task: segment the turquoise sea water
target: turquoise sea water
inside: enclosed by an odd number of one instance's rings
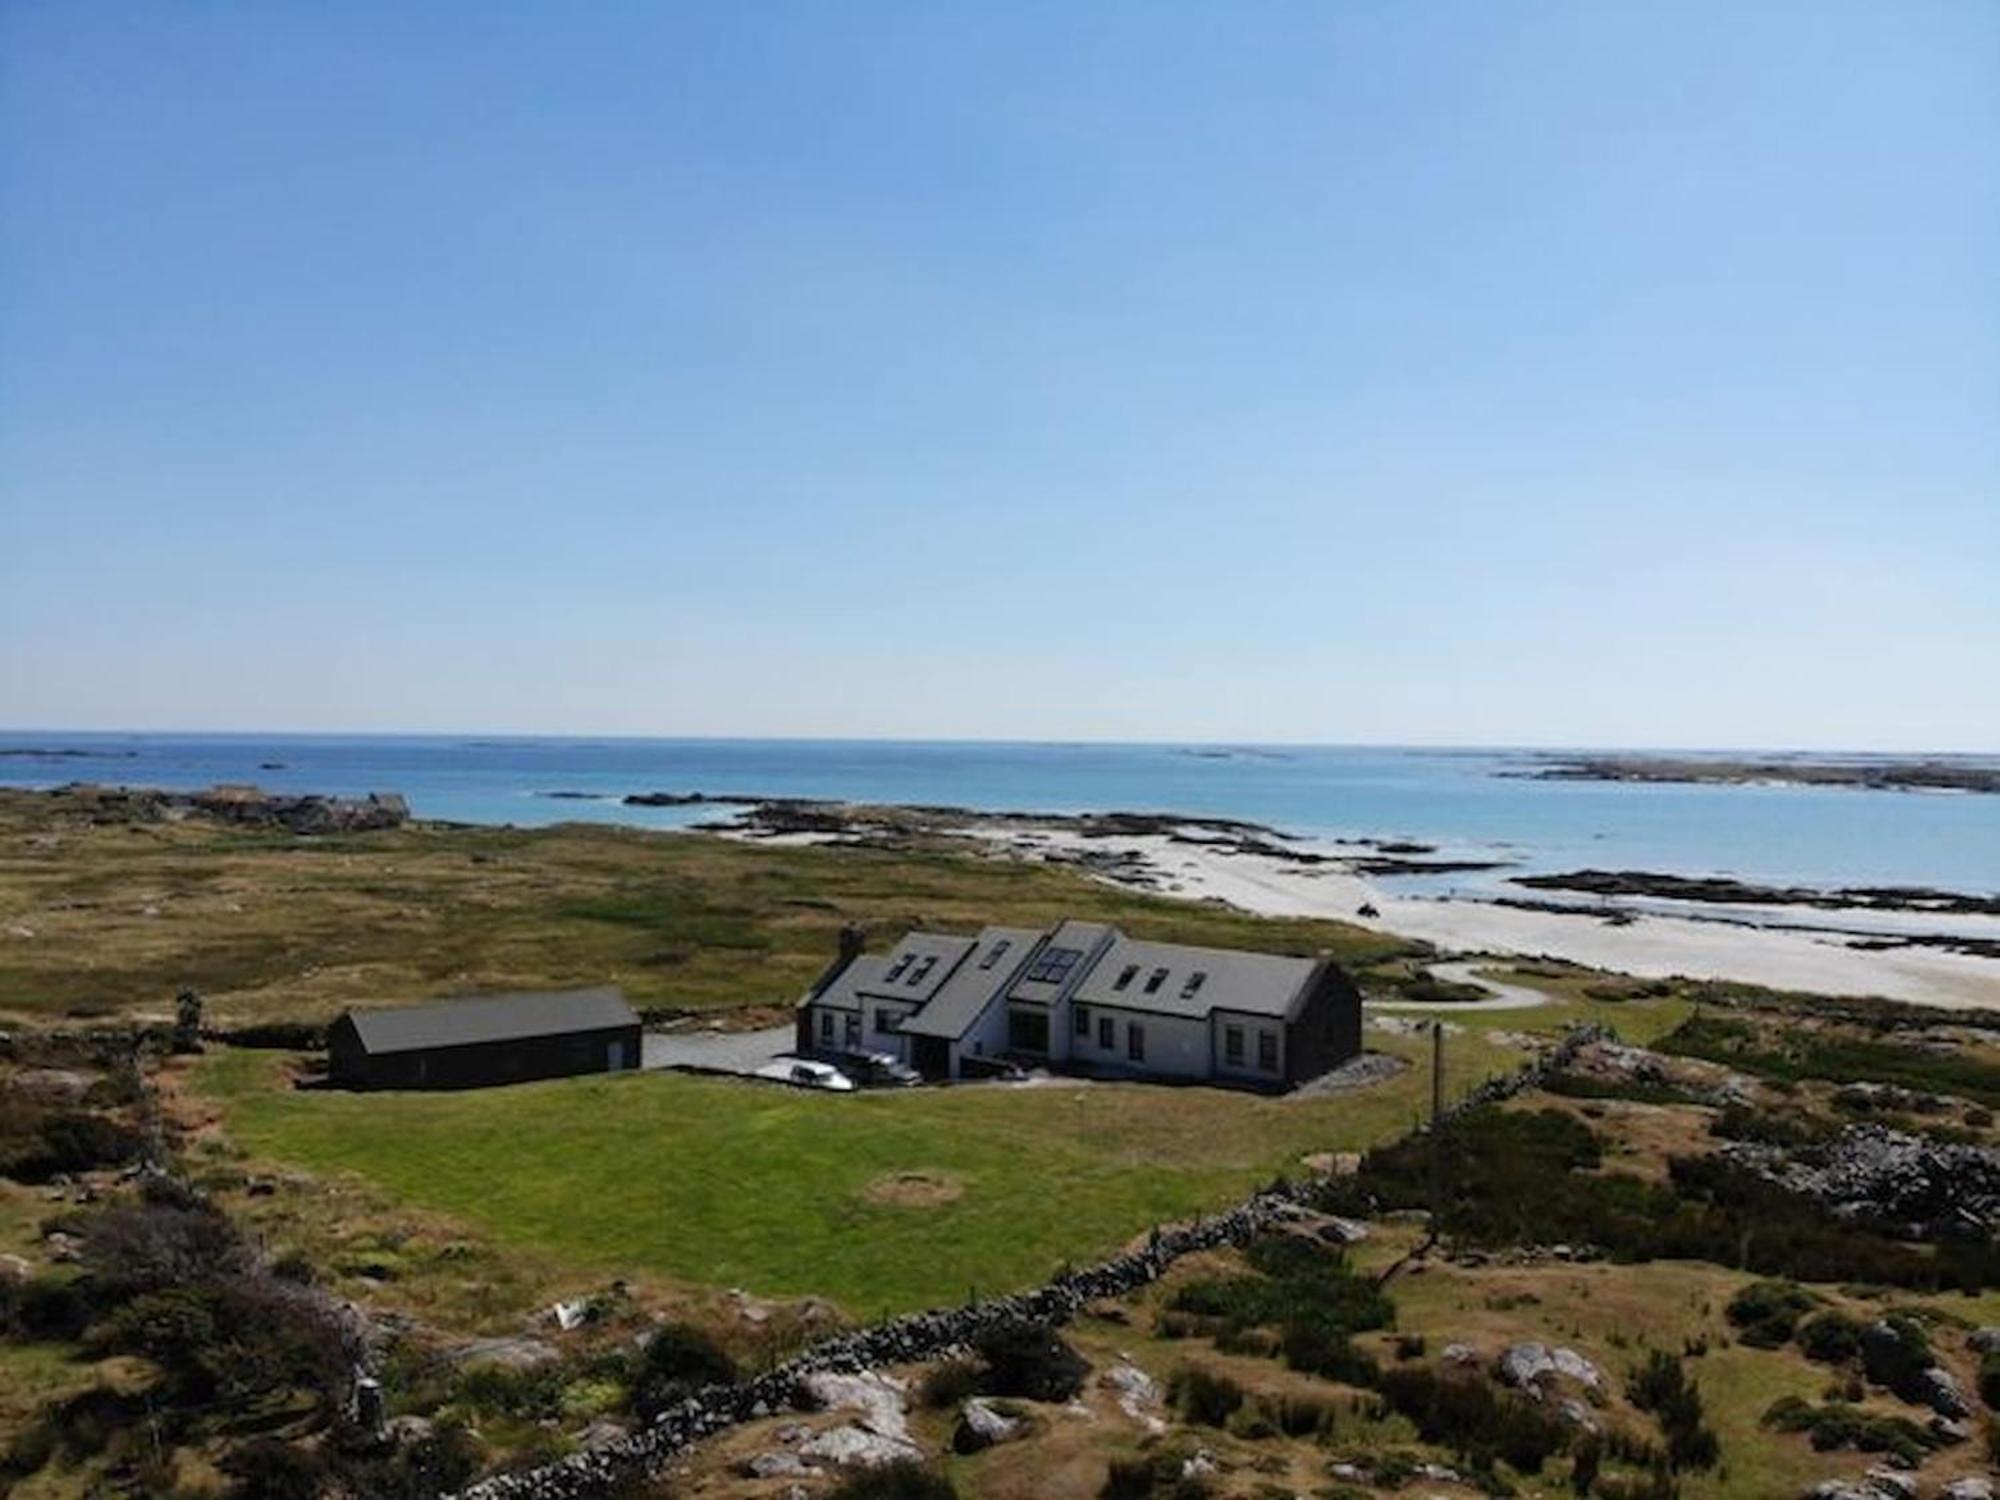
[[[718,817],[718,809],[631,809],[615,799],[639,791],[767,794],[1068,812],[1108,810],[1173,811],[1244,818],[1307,836],[1406,838],[1439,845],[1444,852],[1516,859],[1523,871],[1599,866],[1813,884],[1914,883],[1981,892],[2000,891],[2000,796],[1878,792],[1777,786],[1664,786],[1523,780],[1500,773],[1533,768],[1547,752],[1367,747],[1211,747],[1162,745],[364,736],[90,734],[43,731],[0,733],[0,748],[88,750],[71,759],[0,755],[0,785],[51,785],[75,779],[187,788],[234,780],[285,792],[401,791],[421,817],[529,825],[581,818],[663,827]],[[605,800],[549,799],[550,791],[592,792]]]

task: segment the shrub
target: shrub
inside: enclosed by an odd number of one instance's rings
[[[1334,1401],[1306,1394],[1292,1393],[1262,1399],[1259,1403],[1273,1425],[1287,1436],[1302,1437],[1330,1431],[1336,1423],[1338,1411]]]
[[[955,1359],[939,1363],[927,1372],[921,1384],[919,1394],[923,1404],[934,1409],[949,1409],[979,1392],[983,1371],[976,1361],[965,1359]]]
[[[1112,1459],[1104,1486],[1099,1490],[1100,1500],[1207,1500],[1213,1493],[1213,1486],[1203,1477],[1182,1477],[1188,1454],[1181,1449],[1167,1448],[1151,1454]]]
[[[91,1319],[90,1305],[81,1288],[72,1280],[43,1273],[21,1286],[15,1296],[11,1319],[13,1327],[28,1339],[71,1340],[80,1336]]]
[[[992,1394],[1049,1402],[1067,1401],[1078,1393],[1090,1368],[1087,1361],[1048,1325],[1017,1320],[994,1327],[977,1337],[974,1347],[986,1366],[986,1387]]]
[[[1913,1466],[1938,1442],[1925,1429],[1902,1417],[1871,1414],[1841,1400],[1816,1406],[1794,1395],[1776,1401],[1762,1416],[1763,1424],[1777,1431],[1805,1433],[1816,1452],[1850,1448],[1869,1453],[1886,1453]]]
[[[1766,1279],[1744,1287],[1726,1304],[1725,1317],[1740,1330],[1741,1342],[1758,1348],[1779,1348],[1790,1340],[1801,1314],[1817,1304],[1818,1298],[1789,1282]]]
[[[1835,1311],[1826,1311],[1804,1321],[1797,1330],[1797,1338],[1801,1349],[1809,1359],[1828,1364],[1842,1364],[1854,1358],[1860,1351],[1863,1325],[1848,1315]]]
[[[860,1470],[826,1493],[826,1500],[956,1500],[957,1493],[951,1482],[939,1471],[913,1460],[903,1460],[877,1468]]]
[[[1503,1460],[1522,1474],[1538,1473],[1549,1457],[1565,1448],[1570,1434],[1560,1421],[1529,1398],[1496,1386],[1476,1372],[1444,1372],[1428,1365],[1406,1365],[1387,1368],[1379,1373],[1377,1388],[1392,1408],[1411,1420],[1425,1441],[1448,1447],[1478,1468],[1488,1469],[1495,1460]]]
[[[247,1277],[254,1268],[254,1258],[225,1217],[205,1205],[149,1201],[92,1214],[85,1225],[84,1263],[92,1295],[102,1305],[117,1304],[144,1293],[203,1281]]]
[[[233,1450],[220,1461],[222,1471],[237,1481],[237,1500],[318,1500],[328,1482],[328,1467],[319,1453],[270,1438],[257,1438]]]
[[[705,1386],[735,1383],[740,1376],[733,1360],[703,1331],[685,1323],[669,1323],[650,1336],[639,1356],[632,1382],[634,1409],[647,1421]]]
[[[1197,1366],[1183,1366],[1173,1372],[1168,1382],[1167,1399],[1185,1421],[1213,1427],[1222,1427],[1244,1404],[1245,1394],[1241,1385],[1229,1376]]]
[[[1919,1378],[1934,1361],[1927,1336],[1921,1324],[1904,1314],[1891,1314],[1883,1320],[1862,1330],[1860,1340],[1864,1369],[1868,1379],[1899,1394],[1914,1389]]]
[[[2000,1349],[1988,1349],[1981,1357],[1978,1374],[1978,1387],[1982,1401],[1990,1407],[2000,1408]]]
[[[1628,1380],[1626,1394],[1634,1405],[1655,1415],[1666,1441],[1667,1465],[1674,1470],[1713,1468],[1719,1454],[1719,1442],[1703,1420],[1703,1406],[1698,1387],[1687,1376],[1680,1358],[1656,1349]]]

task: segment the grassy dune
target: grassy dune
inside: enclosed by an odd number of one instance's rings
[[[1354,966],[1412,951],[1409,944],[1337,922],[1268,921],[1220,909],[1123,892],[1069,870],[995,862],[950,852],[770,847],[701,836],[577,824],[530,830],[419,825],[373,834],[298,839],[201,822],[95,826],[62,816],[47,795],[0,791],[0,1014],[34,1019],[167,1012],[180,985],[202,989],[218,1022],[326,1018],[343,1008],[498,987],[616,983],[641,1006],[714,1008],[790,1002],[827,962],[842,922],[861,922],[878,940],[919,921],[965,930],[987,922],[1045,923],[1067,915],[1119,922],[1136,934],[1307,953],[1325,949]]]

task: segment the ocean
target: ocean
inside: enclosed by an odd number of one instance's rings
[[[0,785],[45,786],[76,780],[183,788],[247,781],[277,792],[402,792],[418,816],[477,823],[535,825],[581,819],[666,828],[719,817],[722,809],[625,807],[618,799],[631,792],[704,792],[960,805],[993,810],[1179,812],[1246,819],[1309,838],[1379,838],[1435,844],[1442,856],[1516,861],[1496,876],[1412,877],[1394,883],[1407,892],[1489,891],[1507,875],[1592,866],[1814,885],[1899,884],[2000,892],[2000,796],[1773,786],[1648,785],[1524,779],[1550,752],[1491,749],[361,735],[129,734],[42,731],[0,733],[0,750],[86,751],[61,758],[0,753]]]

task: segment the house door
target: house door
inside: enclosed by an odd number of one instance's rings
[[[861,1019],[859,1013],[851,1013],[844,1016],[844,1040],[846,1048],[850,1051],[859,1051],[862,1040],[862,1032]]]
[[[917,1036],[911,1039],[913,1046],[912,1065],[927,1078],[939,1078],[947,1076],[949,1071],[949,1043],[945,1038],[930,1036]]]

